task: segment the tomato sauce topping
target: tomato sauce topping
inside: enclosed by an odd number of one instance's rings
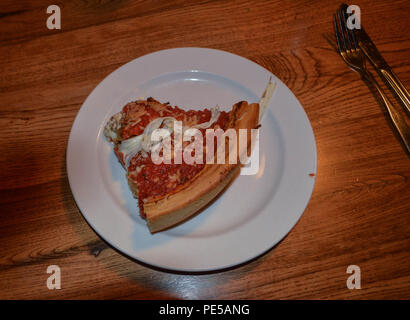
[[[204,164],[197,164],[189,165],[185,163],[179,164],[154,164],[149,155],[146,158],[139,154],[131,160],[131,164],[129,168],[130,177],[138,187],[138,203],[141,216],[145,219],[145,215],[143,207],[144,202],[148,199],[165,195],[176,189],[176,188],[192,178],[203,169]]]

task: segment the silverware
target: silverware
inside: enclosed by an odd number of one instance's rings
[[[410,94],[381,55],[377,48],[372,41],[363,28],[353,31],[358,35],[359,45],[362,50],[368,58],[371,63],[381,78],[385,79],[387,84],[392,91],[396,93],[400,100],[399,100],[409,113],[410,111]]]
[[[360,29],[354,29],[353,31],[358,39],[359,46],[367,57],[380,77],[385,80],[386,85],[389,87],[392,92],[397,94],[399,101],[408,112],[410,112],[410,95],[402,83],[385,60],[382,56],[377,48],[363,27],[364,26],[360,26]],[[342,4],[340,8],[348,17],[354,14],[347,13],[348,4]]]
[[[400,113],[396,108],[389,100],[382,90],[373,76],[367,69],[366,67],[364,54],[359,46],[353,31],[346,26],[346,19],[347,21],[346,12],[342,6],[334,16],[334,25],[337,44],[339,53],[347,65],[353,70],[357,72],[361,75],[362,79],[374,86],[382,99],[390,117],[402,140],[408,152],[410,153],[410,128]]]

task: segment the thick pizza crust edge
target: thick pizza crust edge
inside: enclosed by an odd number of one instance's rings
[[[239,154],[237,164],[207,164],[203,170],[191,181],[186,184],[181,190],[162,199],[150,202],[144,204],[144,209],[148,226],[151,233],[158,232],[176,225],[192,216],[214,199],[229,183],[237,174],[240,171]],[[245,102],[239,102],[232,108],[230,123],[230,128],[241,129],[253,129],[258,125],[259,113],[259,104],[249,104]],[[248,148],[250,151],[250,133],[248,136]]]

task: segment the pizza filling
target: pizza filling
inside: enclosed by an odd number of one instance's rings
[[[128,103],[119,114],[113,116],[116,122],[110,124],[110,132],[104,132],[107,137],[116,143],[114,150],[119,160],[128,172],[128,178],[138,188],[138,203],[140,210],[140,215],[145,219],[144,203],[151,199],[160,198],[176,189],[195,177],[204,167],[206,162],[205,155],[202,163],[187,164],[183,160],[180,164],[172,163],[168,164],[164,163],[156,164],[152,161],[150,150],[151,145],[149,139],[153,129],[162,128],[171,128],[173,121],[181,121],[184,128],[198,128],[204,137],[206,129],[226,128],[229,118],[229,113],[214,109],[210,110],[206,109],[199,111],[192,110],[186,111],[177,107],[172,107],[167,104],[162,104],[149,97],[147,100]],[[171,144],[174,149],[174,136],[171,129]],[[191,142],[184,142],[182,149]]]

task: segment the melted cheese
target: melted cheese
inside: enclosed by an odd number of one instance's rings
[[[123,155],[123,159],[125,164],[126,169],[128,168],[130,161],[141,149],[141,145],[143,137],[143,133],[141,135],[130,138],[123,141],[122,142],[119,146],[119,153],[120,151]]]
[[[161,117],[153,120],[148,124],[141,135],[132,137],[121,142],[119,146],[119,150],[123,155],[126,170],[128,168],[131,160],[136,154],[141,151],[145,151],[145,153],[149,153],[151,151],[152,147],[161,142],[159,141],[152,141],[151,138],[153,132],[158,129],[163,125],[163,129],[166,129],[169,133],[170,136],[173,131],[174,122],[178,120],[172,117]],[[219,108],[217,107],[211,109],[211,119],[207,122],[193,126],[195,128],[204,129],[209,128],[212,124],[218,120],[220,113]],[[186,131],[190,127],[184,127],[182,131]]]

